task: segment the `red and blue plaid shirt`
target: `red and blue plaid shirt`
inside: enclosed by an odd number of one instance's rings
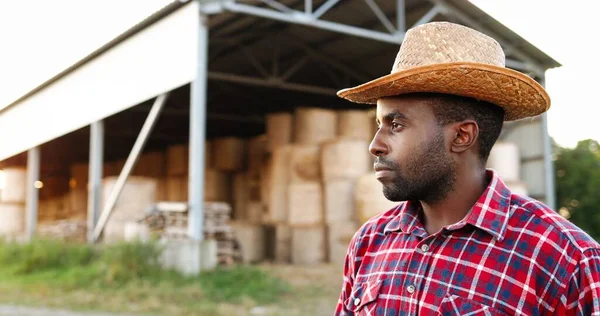
[[[495,172],[489,170],[490,184],[465,218],[458,223],[445,227],[436,234],[428,235],[418,218],[420,203],[403,202],[396,207],[371,219],[360,228],[351,241],[344,269],[344,282],[335,315],[595,315],[600,315],[600,245],[584,232],[538,201],[511,193]]]

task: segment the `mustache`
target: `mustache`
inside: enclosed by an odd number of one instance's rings
[[[377,157],[374,161],[374,167],[377,165],[383,166],[388,169],[392,170],[396,170],[399,168],[397,164],[392,161],[382,157]]]

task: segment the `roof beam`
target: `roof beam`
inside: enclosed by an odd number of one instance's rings
[[[293,10],[293,12],[287,13],[280,12],[273,10],[229,1],[222,4],[225,10],[236,13],[246,14],[279,21],[319,28],[344,34],[398,44],[402,42],[404,34],[390,34],[349,25],[317,19],[312,16],[299,11]]]

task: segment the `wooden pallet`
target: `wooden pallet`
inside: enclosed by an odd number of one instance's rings
[[[217,257],[219,265],[228,265],[240,262],[241,258],[233,233],[231,226],[229,224],[231,216],[231,207],[229,204],[220,202],[205,203],[204,212],[203,230],[205,239],[214,239],[217,243]],[[152,232],[158,235],[161,239],[176,240],[183,240],[188,239],[188,211],[158,211],[156,210],[140,221],[147,224]]]

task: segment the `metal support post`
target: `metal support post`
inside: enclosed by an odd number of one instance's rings
[[[168,93],[164,93],[157,98],[154,103],[135,143],[129,155],[113,189],[109,196],[93,232],[93,242],[98,240],[107,221],[120,195],[128,177],[132,171],[155,124],[159,116],[168,96]]]
[[[406,25],[405,12],[406,12],[405,7],[405,0],[397,0],[397,5],[396,3],[397,8],[396,21],[396,26],[397,32],[401,34],[405,33],[406,29]]]
[[[438,14],[442,13],[442,8],[438,5],[434,5],[430,10],[421,17],[418,21],[413,24],[411,28],[413,28],[419,25],[427,23],[432,21]]]
[[[328,1],[322,4],[312,15],[314,19],[318,19],[324,14],[328,11],[340,1],[341,0],[328,0]]]
[[[305,13],[308,14],[312,14],[313,9],[312,6],[312,0],[305,0],[305,4],[304,9],[305,7]]]
[[[88,209],[87,218],[88,240],[89,244],[94,242],[94,236],[93,232],[99,217],[101,204],[101,181],[103,173],[104,122],[101,120],[91,124],[90,143],[89,173],[88,196]]]
[[[40,147],[35,147],[28,150],[27,167],[27,176],[26,199],[27,224],[26,237],[29,241],[33,239],[37,227],[38,205],[38,189],[37,184],[40,177]]]
[[[205,156],[206,118],[208,59],[208,46],[209,38],[207,20],[207,16],[201,13],[198,20],[198,44],[196,77],[191,84],[190,109],[190,132],[189,155],[189,191],[188,234],[191,240],[202,241],[203,237],[204,201],[204,178]]]
[[[544,144],[544,159],[545,179],[546,203],[551,209],[556,210],[556,201],[555,182],[555,178],[553,156],[553,150],[548,128],[548,121],[547,112],[542,115],[542,132]],[[542,75],[539,81],[542,86],[545,86],[545,75]]]

